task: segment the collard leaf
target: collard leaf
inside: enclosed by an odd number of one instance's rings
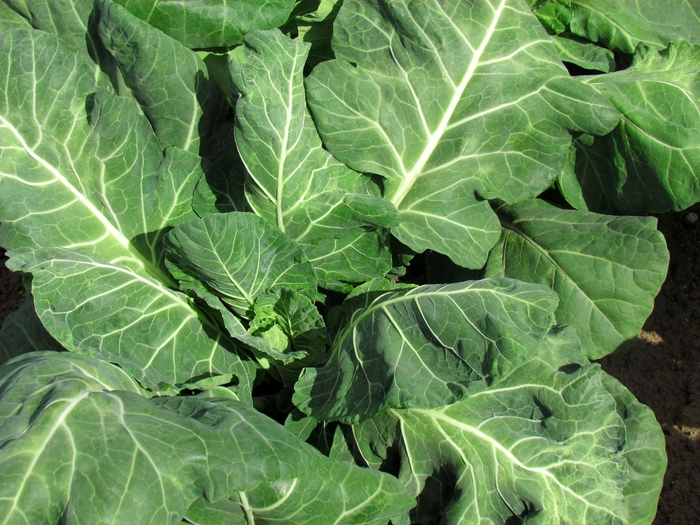
[[[178,524],[192,502],[203,495],[210,501],[223,500],[235,490],[249,490],[264,482],[291,484],[317,461],[320,454],[302,443],[278,424],[242,403],[222,399],[210,400],[197,397],[144,398],[142,389],[120,368],[93,358],[66,353],[32,353],[0,367],[0,384],[3,394],[0,404],[0,463],[3,473],[0,489],[0,508],[4,523],[83,523]]]
[[[393,476],[368,469],[362,469],[352,464],[331,459],[319,454],[307,471],[293,480],[260,485],[249,491],[235,493],[230,499],[211,504],[201,498],[194,503],[187,512],[187,520],[198,525],[213,525],[226,524],[291,525],[297,524],[322,525],[331,523],[339,525],[361,524],[366,525],[384,525],[396,516],[404,513],[415,504],[415,499],[405,491],[400,483]]]
[[[33,274],[31,291],[35,299],[36,312],[51,335],[69,350],[89,354],[120,365],[133,376],[153,390],[182,386],[192,377],[232,374],[236,375],[240,399],[249,399],[254,369],[253,363],[242,361],[233,346],[213,324],[208,324],[182,294],[170,290],[154,279],[145,277],[125,266],[103,262],[63,249],[54,248],[20,252],[9,252],[8,268]]]
[[[116,96],[96,86],[90,68],[73,52],[49,34],[28,30],[13,30],[0,36],[0,65],[8,74],[0,88],[5,95],[0,102],[0,210],[3,220],[0,230],[0,244],[10,250],[25,246],[64,247],[110,262],[121,262],[137,269],[146,267],[157,275],[159,262],[158,245],[163,228],[195,217],[190,204],[196,185],[202,176],[199,156],[174,148],[163,151],[149,124],[133,100]]]
[[[121,81],[115,62],[100,41],[97,29],[100,11],[94,0],[53,0],[45,2],[27,2],[23,0],[1,0],[0,5],[0,28],[7,29],[14,27],[31,27],[58,37],[66,47],[79,54],[91,69],[94,80],[101,86],[111,86],[119,92]],[[23,19],[25,23],[19,23],[18,18]]]
[[[209,125],[209,120],[218,113],[221,102],[217,85],[209,80],[206,65],[196,54],[179,43],[131,14],[125,9],[109,0],[102,0],[99,33],[104,44],[117,61],[125,82],[141,105],[163,147],[176,146],[199,155],[201,134]]]
[[[525,3],[519,0],[438,1],[418,4],[352,0],[344,2],[334,25],[333,49],[338,59],[321,63],[306,80],[309,101],[321,138],[332,154],[355,170],[384,176],[384,195],[398,209],[402,223],[391,232],[415,251],[431,249],[445,254],[464,267],[480,268],[499,234],[499,225],[485,198],[498,198],[510,203],[525,200],[544,190],[563,168],[570,139],[567,129],[586,130],[597,135],[609,132],[620,118],[607,100],[568,76],[549,38]]]
[[[270,29],[280,26],[286,22],[292,11],[296,2],[292,0],[236,0],[232,2],[225,0],[189,0],[185,2],[163,2],[159,0],[116,0],[133,14],[186,46],[190,48],[211,48],[232,47],[241,43],[246,34],[257,29]]]
[[[599,71],[607,73],[615,70],[615,62],[613,53],[607,49],[577,38],[573,35],[564,34],[566,35],[552,35],[552,41],[562,61],[571,63],[588,70]]]
[[[11,314],[4,320],[0,329],[0,365],[12,358],[29,352],[49,350],[58,351],[63,350],[62,346],[47,332],[37,315],[34,306],[34,300],[32,296],[27,296],[19,309]]]
[[[596,365],[572,366],[557,369],[543,359],[535,358],[524,364],[499,384],[447,407],[430,410],[410,409],[385,411],[367,422],[353,427],[354,441],[362,450],[361,454],[372,467],[391,464],[408,489],[418,496],[418,505],[398,523],[506,523],[533,520],[543,523],[626,523],[651,524],[665,465],[663,434],[649,409],[641,405],[620,385]]]
[[[700,89],[698,85],[700,65],[700,46],[677,41],[661,52],[652,49],[640,48],[631,67],[617,73],[588,78],[586,82],[598,89],[613,102],[622,114],[622,121],[612,133],[603,137],[580,136],[575,142],[577,149],[576,156],[575,177],[569,176],[562,186],[579,187],[588,209],[602,213],[627,214],[659,213],[670,210],[682,210],[700,200]]]
[[[546,0],[537,4],[534,10],[544,24],[559,33],[568,27],[571,32],[592,42],[599,42],[607,48],[632,54],[639,43],[644,43],[660,49],[665,48],[671,41],[683,38],[694,44],[700,44],[700,6],[693,0],[657,0],[653,2],[640,2],[633,0],[622,0],[614,2],[603,0]]]
[[[455,402],[491,385],[528,358],[551,327],[557,296],[542,286],[497,279],[444,285],[426,285],[407,291],[367,294],[367,304],[355,310],[348,323],[342,327],[332,345],[330,360],[323,368],[306,368],[295,388],[294,402],[303,411],[318,420],[352,422],[365,421],[388,407],[408,407],[431,408]]]
[[[302,249],[291,239],[272,224],[250,213],[233,212],[226,214],[216,214],[175,227],[166,237],[165,248],[168,259],[191,279],[200,281],[217,294],[241,316],[248,317],[257,296],[272,288],[284,288],[297,289],[315,299],[316,283],[313,269]]]
[[[334,289],[342,287],[344,283],[360,282],[385,275],[391,267],[386,229],[399,223],[393,205],[373,194],[371,179],[349,169],[335,159],[323,148],[306,105],[303,77],[303,69],[309,49],[308,44],[290,39],[278,31],[258,32],[247,35],[244,47],[234,53],[230,67],[233,82],[241,95],[237,103],[236,143],[249,175],[246,187],[246,195],[253,210],[277,226],[301,244],[315,267],[322,286]]]
[[[654,299],[665,279],[669,256],[663,236],[656,228],[656,218],[617,217],[557,208],[542,201],[535,201],[504,207],[499,211],[504,229],[501,239],[490,255],[485,274],[491,277],[506,277],[546,285],[562,298],[555,314],[557,324],[568,324],[574,326],[581,339],[586,356],[591,359],[598,359],[619,349],[634,340],[653,307]]]

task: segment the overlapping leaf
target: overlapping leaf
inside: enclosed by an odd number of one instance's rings
[[[571,32],[592,42],[599,42],[609,48],[631,54],[640,42],[651,45],[659,49],[665,48],[671,41],[683,38],[694,44],[700,44],[700,7],[695,0],[657,0],[653,2],[642,2],[634,0],[622,0],[611,2],[604,0],[528,0],[544,25],[559,33],[568,27]]]
[[[619,117],[608,101],[569,77],[544,30],[524,2],[517,0],[476,0],[472,2],[437,0],[417,4],[353,0],[344,2],[334,26],[333,47],[337,59],[319,64],[307,79],[309,104],[325,145],[332,154],[355,170],[378,174],[385,178],[385,196],[398,208],[402,223],[391,232],[415,251],[431,249],[450,256],[458,265],[479,268],[500,233],[496,218],[483,198],[499,198],[510,203],[525,200],[544,190],[562,169],[570,139],[567,128],[601,134],[612,130]]]
[[[176,146],[199,155],[201,138],[220,103],[216,84],[209,80],[206,65],[196,54],[179,43],[131,14],[125,9],[109,0],[102,0],[99,35],[107,49],[113,54],[122,73],[125,82],[141,105],[163,147]]]
[[[669,256],[663,236],[656,228],[656,220],[652,218],[608,216],[557,208],[542,201],[535,201],[504,207],[499,211],[504,229],[501,239],[489,256],[485,275],[512,278],[545,285],[557,292],[561,300],[555,314],[557,324],[569,324],[575,327],[581,339],[586,357],[597,359],[615,351],[635,339],[640,328],[653,309],[654,299],[665,279]]]
[[[415,500],[396,479],[389,475],[368,469],[362,469],[350,463],[331,460],[319,454],[317,460],[309,466],[307,471],[294,480],[260,485],[251,490],[235,493],[230,499],[211,504],[202,499],[197,500],[189,509],[186,516],[189,521],[198,525],[219,525],[223,523],[234,525],[246,525],[252,523],[259,525],[294,525],[298,524],[319,525],[333,524],[342,525],[360,524],[365,525],[385,525],[394,518],[403,514],[415,504]]]
[[[238,0],[231,2],[224,0],[189,0],[185,2],[163,2],[159,0],[116,0],[133,14],[190,48],[209,48],[232,47],[241,43],[246,34],[257,29],[270,29],[284,24],[289,17],[296,2],[292,0]]]
[[[169,260],[192,279],[202,282],[236,310],[242,317],[249,317],[255,300],[261,293],[274,288],[297,289],[314,299],[316,294],[316,282],[313,269],[302,249],[291,239],[273,225],[253,214],[234,212],[227,214],[217,214],[176,226],[167,236],[165,247]]]
[[[530,360],[497,385],[447,407],[431,410],[408,409],[387,411],[352,429],[353,444],[361,448],[360,457],[373,467],[391,468],[412,492],[418,495],[418,505],[397,524],[438,522],[446,524],[490,522],[503,523],[518,520],[560,524],[617,523],[650,524],[654,516],[665,463],[664,439],[651,411],[636,401],[625,388],[594,365],[570,365],[557,369],[567,345],[575,341],[575,337],[568,342],[556,341],[553,361],[537,358]]]
[[[97,23],[99,19],[99,8],[95,4],[95,0],[54,0],[43,2],[27,2],[23,0],[0,0],[0,29],[5,30],[14,27],[34,28],[56,36],[68,47],[78,54],[88,63],[96,82],[101,86],[111,85],[118,90],[120,86],[120,79],[115,63],[100,41],[97,30]]]
[[[53,248],[33,250],[29,252],[9,252],[8,268],[33,274],[32,287],[36,311],[51,335],[69,350],[88,353],[110,362],[118,363],[133,376],[152,389],[159,390],[181,386],[194,377],[235,374],[241,399],[249,399],[254,371],[251,363],[242,362],[232,344],[213,326],[200,317],[183,295],[168,289],[160,283],[124,266],[104,262],[66,250]]]
[[[613,102],[622,114],[620,124],[612,133],[603,137],[582,136],[575,140],[576,148],[575,169],[561,179],[562,192],[574,204],[583,199],[588,209],[602,213],[629,214],[657,213],[670,210],[682,210],[700,200],[700,97],[698,83],[700,64],[700,46],[677,40],[662,52],[643,47],[639,49],[633,64],[629,69],[612,74],[588,78],[586,82],[598,89]]]
[[[210,501],[226,499],[234,490],[249,491],[264,481],[292,485],[315,464],[322,463],[330,471],[330,462],[270,419],[244,404],[230,400],[191,397],[146,399],[141,388],[121,369],[103,361],[75,354],[42,352],[27,355],[0,368],[0,384],[3,394],[0,404],[0,463],[3,474],[0,483],[0,523],[81,523],[178,524],[192,502],[203,495]],[[369,479],[383,489],[392,479],[377,474]],[[400,484],[394,482],[394,492],[401,492]],[[403,493],[403,501],[411,498]]]
[[[306,368],[295,388],[294,402],[303,411],[318,420],[353,422],[363,421],[389,407],[411,407],[430,408],[449,404],[487,387],[529,358],[551,326],[557,302],[556,295],[542,286],[496,279],[444,285],[425,285],[409,291],[367,295],[367,304],[354,310],[348,323],[342,327],[332,346],[330,360],[323,368]]]
[[[303,81],[303,68],[309,49],[309,44],[291,40],[278,31],[252,33],[246,39],[244,48],[235,54],[231,66],[232,78],[241,95],[236,108],[237,121],[236,136],[237,146],[249,172],[246,193],[249,203],[255,212],[276,225],[302,245],[317,271],[322,286],[337,288],[348,282],[360,282],[386,274],[391,269],[391,258],[384,229],[397,224],[396,212],[386,200],[369,194],[371,183],[370,179],[349,169],[324,150],[307,109]]]
[[[9,359],[29,352],[50,350],[59,351],[64,348],[48,333],[35,312],[33,297],[27,296],[18,311],[10,314],[2,323],[0,330],[0,364],[4,364]]]

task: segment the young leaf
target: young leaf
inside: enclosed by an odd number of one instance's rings
[[[654,299],[665,279],[669,258],[663,235],[656,228],[656,219],[637,217],[615,217],[571,210],[563,210],[539,200],[500,208],[499,212],[504,230],[501,239],[489,256],[486,271],[487,277],[507,277],[545,285],[555,291],[561,299],[555,314],[557,324],[569,324],[575,327],[581,339],[585,355],[591,359],[598,359],[619,349],[635,338],[653,308]]]
[[[616,73],[588,78],[586,82],[608,97],[622,114],[620,124],[611,134],[601,137],[582,136],[575,140],[576,151],[575,177],[568,176],[562,187],[580,188],[588,209],[602,213],[627,214],[659,213],[670,210],[682,210],[700,200],[700,89],[698,83],[700,64],[700,45],[691,45],[683,41],[676,41],[663,51],[640,47],[630,68]]]
[[[217,294],[242,317],[249,317],[256,297],[271,288],[284,288],[297,289],[313,299],[316,294],[316,283],[313,269],[302,249],[291,239],[272,224],[250,213],[233,212],[226,214],[217,214],[176,226],[166,237],[164,244],[168,260],[188,275],[182,277],[199,281]]]
[[[322,62],[307,79],[309,103],[321,136],[331,153],[355,170],[384,176],[384,195],[399,211],[402,223],[391,231],[398,239],[420,253],[428,248],[447,255],[459,265],[471,268],[480,268],[499,234],[499,225],[485,198],[516,202],[531,198],[549,186],[562,169],[570,139],[567,129],[584,130],[597,135],[609,132],[620,118],[615,109],[600,94],[570,78],[543,28],[521,0],[476,0],[472,2],[439,1],[418,3],[345,0],[334,25],[333,49],[338,60]]]
[[[69,350],[90,354],[110,362],[117,363],[150,388],[156,390],[181,386],[192,377],[231,374],[236,374],[240,399],[249,399],[254,371],[253,363],[242,361],[233,346],[213,324],[207,323],[182,294],[170,290],[154,279],[144,276],[125,266],[103,262],[58,247],[20,252],[8,252],[10,269],[33,274],[31,291],[35,299],[36,312],[51,335]]]
[[[607,49],[579,39],[573,35],[567,34],[565,35],[552,35],[552,41],[562,61],[571,63],[588,70],[600,71],[606,73],[610,72],[615,70],[615,62],[613,53]]]
[[[236,135],[237,146],[249,174],[245,194],[254,212],[275,224],[302,245],[316,269],[321,286],[338,289],[345,283],[360,282],[385,275],[392,266],[385,229],[398,223],[398,218],[392,205],[385,200],[369,194],[372,184],[369,178],[349,169],[324,150],[306,106],[303,78],[303,69],[310,45],[292,40],[277,31],[258,31],[246,36],[244,48],[234,54],[230,67],[233,82],[241,94],[236,107],[237,122]]]
[[[294,402],[303,411],[318,420],[352,422],[364,421],[386,408],[411,407],[430,408],[452,403],[479,391],[496,382],[516,366],[527,360],[551,327],[557,296],[543,287],[505,279],[497,279],[444,285],[425,285],[409,291],[368,294],[366,306],[355,310],[349,322],[342,327],[332,346],[330,360],[323,368],[306,368],[295,387]]]

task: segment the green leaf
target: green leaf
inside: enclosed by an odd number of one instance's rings
[[[402,223],[391,232],[416,252],[431,249],[447,255],[460,266],[480,268],[499,234],[499,224],[485,199],[498,198],[511,203],[531,198],[549,186],[562,169],[570,139],[567,129],[584,130],[596,134],[609,133],[620,117],[607,100],[568,76],[549,38],[530,10],[519,0],[420,3],[396,2],[387,3],[345,0],[334,25],[333,49],[338,60],[322,62],[307,79],[308,101],[324,143],[333,155],[355,170],[384,176],[384,195],[399,211]]]
[[[112,86],[120,95],[121,79],[113,59],[103,46],[98,34],[97,27],[100,11],[94,0],[54,0],[43,2],[37,2],[21,0],[1,0],[0,5],[0,28],[4,30],[14,27],[34,28],[58,37],[65,46],[78,53],[91,69],[95,82],[101,86]],[[20,23],[18,19],[22,19],[25,23]]]
[[[547,286],[556,292],[561,299],[555,314],[557,324],[569,324],[575,327],[582,341],[584,352],[589,359],[597,359],[616,351],[635,339],[644,322],[653,309],[654,299],[665,279],[669,258],[663,235],[656,228],[656,218],[609,216],[571,210],[563,210],[539,200],[501,208],[499,212],[504,230],[501,239],[489,256],[486,273],[489,277],[508,277]]]
[[[296,22],[296,27],[299,39],[312,45],[307,60],[307,66],[313,68],[321,62],[335,58],[331,47],[331,39],[333,32],[333,26],[338,12],[342,4],[342,0],[322,0],[319,2],[310,2],[317,5],[315,10],[306,13],[297,17]]]
[[[189,48],[208,48],[231,47],[240,44],[247,33],[257,29],[271,29],[282,25],[287,21],[295,5],[295,0],[209,0],[188,0],[184,2],[164,2],[157,0],[115,0],[134,15],[160,30]]]
[[[570,176],[565,183],[572,187],[579,186],[588,209],[602,213],[629,214],[659,213],[670,210],[680,211],[700,200],[700,74],[700,46],[677,41],[661,52],[644,47],[640,48],[631,67],[617,73],[588,78],[586,82],[608,97],[623,115],[620,124],[611,134],[598,138],[580,137],[575,142],[577,148],[575,178]]]
[[[552,325],[557,299],[555,294],[538,285],[496,279],[444,285],[426,285],[407,291],[367,294],[365,307],[355,309],[349,322],[341,328],[332,346],[330,360],[323,368],[306,368],[295,388],[294,403],[303,411],[318,420],[354,423],[368,419],[386,408],[413,407],[430,408],[449,404],[473,394],[496,382],[519,364],[528,360]]]
[[[4,320],[0,329],[0,365],[12,358],[29,352],[49,350],[59,351],[64,349],[47,331],[36,314],[33,297],[29,295],[25,299],[20,308],[11,314]]]
[[[682,38],[694,44],[700,44],[700,6],[693,0],[656,0],[652,2],[639,2],[635,0],[620,0],[613,2],[602,0],[546,0],[535,8],[535,12],[547,27],[556,27],[560,33],[568,26],[571,32],[592,42],[598,42],[610,49],[632,54],[639,43],[645,43],[660,49],[665,48],[671,41]]]
[[[316,284],[313,269],[302,249],[291,239],[272,224],[250,213],[233,212],[226,214],[217,214],[176,226],[165,238],[165,248],[168,260],[186,274],[181,280],[187,279],[198,280],[219,296],[242,317],[249,317],[256,297],[267,290],[284,288],[297,289],[311,297],[316,296]]]
[[[0,404],[0,458],[3,474],[0,484],[0,509],[3,523],[84,523],[175,524],[180,522],[190,504],[202,495],[212,502],[229,497],[234,490],[246,491],[266,482],[279,486],[292,484],[318,462],[320,454],[302,443],[280,425],[242,403],[223,399],[209,400],[197,397],[146,399],[140,387],[121,369],[103,361],[68,353],[34,353],[22,357],[0,368],[0,388],[3,394]],[[389,476],[397,492],[403,489]]]
[[[615,70],[615,62],[613,52],[607,49],[579,39],[572,35],[556,35],[552,36],[552,41],[562,61],[574,64],[588,70],[600,71],[606,73],[610,72]]]
[[[580,524],[589,523],[651,523],[663,475],[665,456],[663,435],[650,410],[638,403],[624,387],[608,376],[596,365],[572,365],[558,369],[544,359],[536,358],[524,364],[500,383],[450,406],[431,410],[410,409],[385,411],[367,422],[353,427],[354,443],[361,447],[361,455],[372,467],[389,464],[410,491],[418,496],[418,504],[401,523],[439,523],[447,524],[487,522],[494,523],[527,522]]]
[[[293,525],[297,524],[324,525],[331,523],[339,525],[361,524],[366,525],[385,525],[393,518],[404,513],[415,504],[415,499],[409,495],[398,481],[390,475],[367,469],[363,469],[351,464],[327,458],[319,454],[308,470],[290,482],[278,482],[260,485],[251,490],[236,493],[228,500],[210,504],[201,498],[194,503],[187,512],[187,520],[198,525],[218,525],[222,524]]]
[[[234,347],[213,324],[206,322],[182,294],[172,291],[156,280],[144,276],[125,266],[103,262],[59,248],[9,252],[8,268],[33,274],[31,291],[35,299],[36,312],[51,335],[68,350],[89,354],[119,365],[151,389],[158,390],[182,385],[191,378],[233,373],[237,377],[239,397],[249,400],[254,372],[253,363],[241,361]]]
[[[199,156],[174,148],[163,151],[149,124],[133,100],[119,97],[97,87],[90,69],[82,59],[52,36],[38,31],[14,30],[0,36],[0,68],[8,73],[0,87],[5,96],[0,99],[0,141],[3,146],[0,162],[0,210],[3,220],[0,230],[0,244],[9,250],[27,246],[64,247],[110,262],[120,262],[158,274],[160,237],[164,228],[195,217],[191,207],[191,197],[202,174]]]
[[[124,81],[140,104],[163,147],[176,146],[199,155],[201,132],[207,129],[213,116],[217,114],[222,101],[216,83],[209,80],[206,65],[197,55],[176,41],[131,14],[125,9],[109,0],[102,0],[99,34],[106,47],[114,57],[123,75]]]
[[[344,283],[360,282],[385,275],[392,267],[385,228],[398,224],[398,217],[392,205],[385,200],[367,193],[375,191],[369,178],[351,170],[335,159],[323,148],[306,105],[303,77],[303,69],[309,49],[309,44],[291,40],[278,31],[259,32],[247,35],[244,47],[236,52],[230,65],[232,79],[241,96],[236,107],[237,120],[236,135],[237,146],[249,174],[246,186],[246,196],[254,212],[272,222],[302,245],[316,269],[320,285],[334,289],[342,288]]]

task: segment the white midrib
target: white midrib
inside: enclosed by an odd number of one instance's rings
[[[16,128],[1,115],[0,120],[11,132],[15,136],[29,156],[42,166],[69,191],[70,191],[81,204],[86,207],[93,216],[103,225],[105,229],[129,254],[129,259],[133,259],[130,249],[130,242],[90,201],[53,166],[47,161],[40,156],[29,146]]]
[[[428,140],[422,153],[411,171],[407,172],[401,184],[391,199],[391,201],[397,209],[416,181],[420,177],[425,166],[436,148],[449,124],[451,118],[479,63],[480,58],[494,33],[502,12],[505,6],[506,0],[502,0],[494,14],[493,20],[479,46],[475,51],[463,78],[456,88],[452,98],[437,128],[428,135]]]
[[[292,119],[293,89],[293,75],[290,75],[287,85],[287,101],[286,110],[287,116],[284,128],[281,156],[278,166],[277,183],[276,206],[277,226],[283,232],[285,232],[284,213],[283,205],[284,201],[285,172],[289,141],[289,136]],[[298,55],[295,54],[291,71],[294,72],[296,69]]]

